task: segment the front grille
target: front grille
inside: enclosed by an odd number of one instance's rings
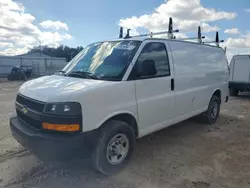
[[[16,100],[17,102],[26,107],[33,110],[40,112],[42,112],[44,108],[45,104],[44,102],[39,101],[32,99],[26,97],[19,94],[18,93]]]
[[[35,128],[37,129],[41,129],[42,127],[42,126],[41,122],[30,117],[24,114],[17,110],[17,117],[22,121],[30,126]]]

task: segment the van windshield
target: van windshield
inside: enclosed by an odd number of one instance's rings
[[[67,76],[77,77],[91,79],[95,79],[116,81],[120,81],[125,73],[126,70],[129,64],[132,60],[141,42],[139,41],[125,40],[127,41],[115,41],[96,43],[90,45],[86,47],[75,57],[69,62],[61,72],[63,72]]]

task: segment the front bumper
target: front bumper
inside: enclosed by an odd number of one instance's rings
[[[32,151],[35,155],[44,160],[54,160],[54,159],[58,160],[76,156],[76,157],[81,156],[87,157],[91,150],[93,141],[92,140],[95,136],[96,132],[94,131],[83,133],[72,134],[60,133],[43,132],[40,130],[35,129],[31,126],[21,121],[16,117],[10,119],[10,126],[13,137],[23,146],[28,149]]]

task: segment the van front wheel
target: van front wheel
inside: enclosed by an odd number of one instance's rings
[[[111,175],[116,173],[123,169],[128,162],[131,156],[134,149],[135,141],[135,131],[126,123],[121,121],[113,120],[109,120],[100,130],[100,136],[92,152],[92,163],[95,169],[102,173],[106,175]]]
[[[202,119],[204,123],[210,124],[210,125],[215,123],[219,115],[220,109],[220,101],[219,97],[218,97],[214,95],[211,99],[207,110],[204,114],[203,112]]]

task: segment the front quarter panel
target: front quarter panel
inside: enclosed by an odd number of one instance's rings
[[[83,132],[90,131],[99,128],[105,121],[114,116],[123,113],[127,113],[133,115],[137,121],[137,111],[135,95],[135,86],[133,81],[124,81],[120,82],[107,82],[98,86],[85,90],[80,90],[74,94],[70,97],[70,101],[78,102],[81,104],[82,108],[83,126],[82,129]]]

